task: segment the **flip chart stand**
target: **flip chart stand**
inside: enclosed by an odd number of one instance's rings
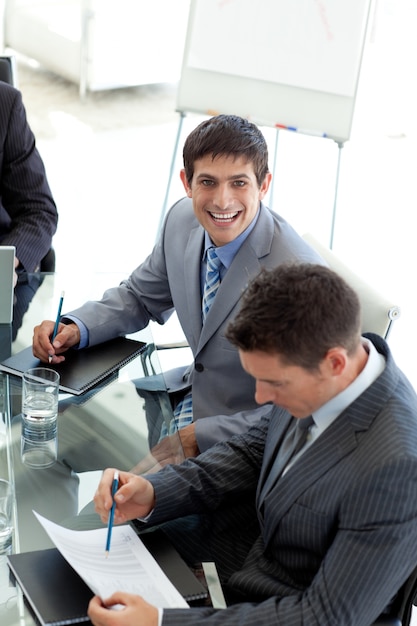
[[[158,226],[156,239],[158,239],[160,233],[162,229],[163,224],[168,207],[169,195],[176,161],[179,145],[180,138],[181,138],[183,123],[185,116],[185,112],[180,112],[180,118],[175,141],[173,154],[170,167],[168,181],[163,204],[161,212]]]
[[[258,125],[282,130],[332,139],[339,145],[339,154],[330,241],[333,245],[341,148],[350,135],[358,83],[372,0],[352,0],[336,3],[331,0],[304,0],[300,3],[286,0],[262,0],[262,13],[254,0],[190,0],[190,6],[182,69],[177,94],[176,110],[180,112],[180,121],[165,201],[162,211],[160,229],[167,209],[168,197],[185,111],[211,116],[218,113],[233,114],[249,119]],[[216,32],[216,45],[213,47],[213,32]],[[231,54],[231,50],[239,50],[239,55]],[[277,137],[274,158],[277,152]]]
[[[336,175],[335,186],[334,200],[330,231],[330,235],[329,246],[331,250],[333,247],[335,229],[336,215],[337,208],[338,188],[339,179],[340,173],[340,169],[342,150],[344,146],[344,142],[337,142],[338,148],[338,154]]]

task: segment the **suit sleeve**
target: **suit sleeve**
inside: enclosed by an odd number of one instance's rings
[[[381,613],[416,565],[415,548],[417,537],[417,461],[401,458],[388,463],[366,476],[362,483],[355,486],[340,505],[338,523],[330,548],[310,586],[304,591],[283,598],[271,597],[260,603],[244,603],[233,605],[224,610],[216,610],[208,608],[185,610],[164,609],[162,626],[175,626],[199,623],[209,626],[257,626],[268,625],[299,626],[304,623],[313,626],[351,626],[369,626]],[[247,576],[255,576],[256,572],[249,569]]]
[[[153,525],[181,516],[213,510],[225,502],[229,502],[231,496],[243,497],[249,493],[254,499],[263,457],[266,433],[269,426],[269,415],[255,425],[244,435],[234,437],[227,442],[220,442],[205,453],[177,465],[167,466],[160,471],[146,477],[154,485],[156,505],[150,521]]]
[[[195,433],[198,447],[201,453],[205,451],[220,441],[225,441],[238,434],[242,434],[246,432],[264,416],[268,414],[271,410],[271,405],[264,405],[252,410],[243,411],[230,415],[223,415],[211,416],[207,419],[203,418],[195,421]]]
[[[174,308],[169,282],[167,276],[164,241],[166,236],[166,223],[163,232],[152,252],[132,273],[129,278],[117,286],[106,290],[101,300],[88,302],[79,308],[67,313],[81,320],[88,330],[89,336],[89,346],[94,345],[115,337],[139,331],[146,327],[151,320],[163,325],[173,312]]]
[[[30,272],[34,271],[51,246],[53,236],[56,230],[58,218],[56,206],[50,190],[42,160],[35,145],[35,138],[28,124],[20,92],[16,90],[11,90],[12,105],[9,111],[8,127],[3,146],[1,181],[1,195],[3,208],[9,219],[6,235],[2,239],[2,245],[15,245],[16,255],[24,269]],[[10,101],[5,92],[2,108],[2,119],[6,115],[5,103]]]

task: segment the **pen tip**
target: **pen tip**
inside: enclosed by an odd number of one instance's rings
[[[105,558],[107,558],[109,554],[109,552],[107,549],[105,552]]]
[[[48,363],[51,363],[52,361],[52,357],[50,354],[48,357]]]

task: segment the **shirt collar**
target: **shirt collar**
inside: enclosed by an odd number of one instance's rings
[[[356,399],[378,378],[385,368],[385,358],[376,349],[372,342],[365,338],[362,338],[362,342],[368,354],[368,359],[364,368],[353,382],[345,389],[313,413],[314,422],[320,432],[324,430]]]

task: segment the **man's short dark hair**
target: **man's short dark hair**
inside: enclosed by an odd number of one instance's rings
[[[331,348],[344,347],[350,355],[355,351],[360,342],[361,316],[359,299],[354,290],[336,273],[325,266],[313,264],[283,264],[272,270],[263,270],[248,286],[243,296],[240,311],[228,327],[226,335],[233,345],[244,351],[259,351],[279,355],[287,364],[297,365],[309,370],[315,370]]]
[[[244,157],[247,161],[252,163],[257,181],[259,187],[262,184],[268,171],[268,150],[264,136],[256,125],[243,118],[233,115],[218,115],[202,122],[190,133],[185,142],[183,150],[183,160],[187,180],[190,185],[194,174],[194,162],[210,154],[213,160],[218,156]]]

